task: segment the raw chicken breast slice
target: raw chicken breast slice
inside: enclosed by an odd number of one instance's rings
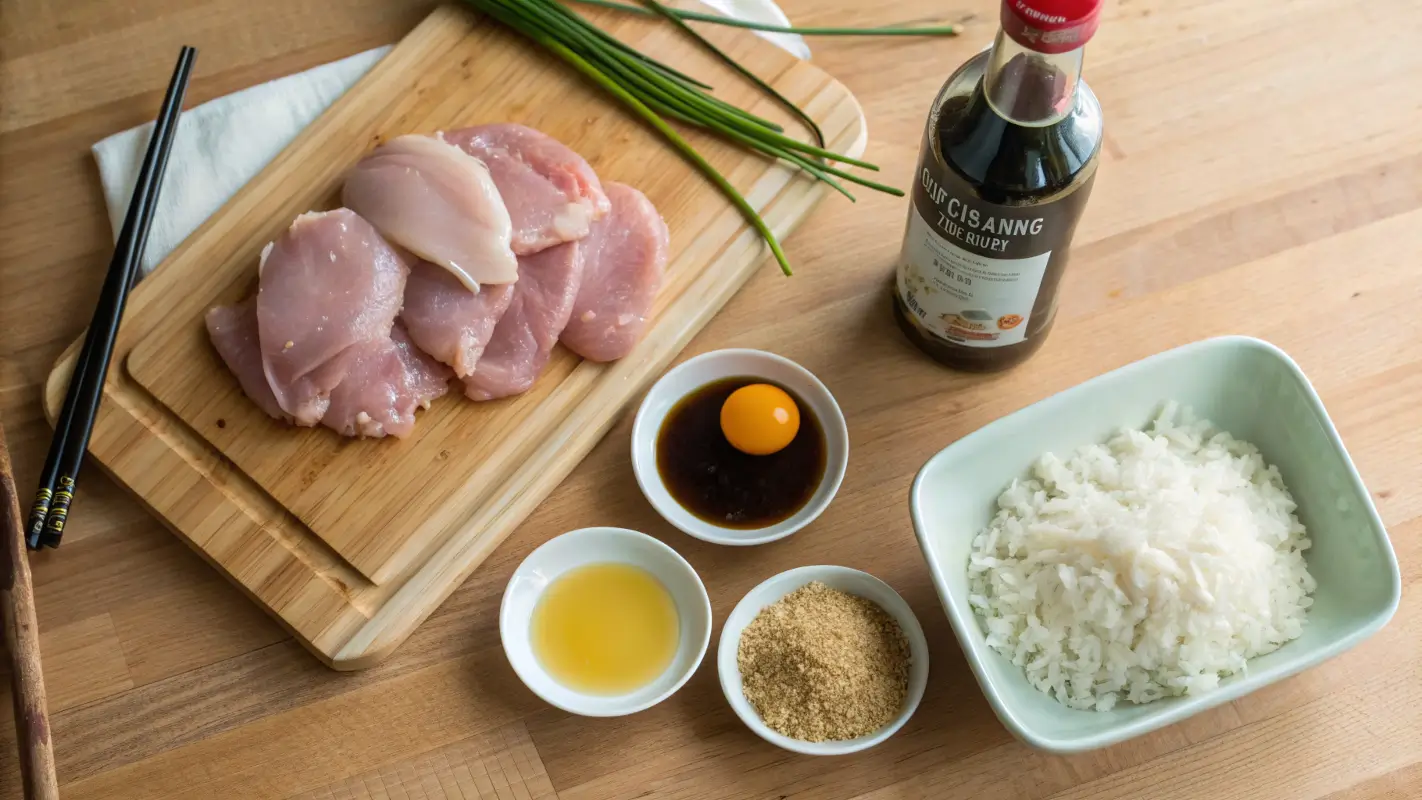
[[[611,204],[611,212],[593,224],[587,237],[578,243],[583,253],[583,274],[580,289],[570,318],[560,337],[562,343],[575,353],[595,361],[608,361],[625,356],[640,339],[661,281],[668,254],[669,229],[650,201],[639,191],[626,185],[609,182],[604,187]]]
[[[344,436],[381,437],[388,435],[403,438],[414,429],[416,409],[429,408],[430,402],[448,392],[449,369],[412,345],[403,328],[397,323],[389,336],[380,340],[359,344],[352,348],[351,360],[344,379],[331,393],[329,407],[321,423]]]
[[[583,157],[555,139],[539,131],[518,124],[491,124],[476,126],[446,133],[445,140],[480,160],[487,166],[508,210],[513,229],[511,245],[514,254],[525,255],[586,236],[592,222],[608,213],[609,204],[598,177]]]
[[[256,311],[263,369],[278,406],[299,425],[312,426],[322,419],[330,402],[330,392],[341,383],[350,367],[355,346],[389,339],[394,319],[400,309],[408,268],[405,262],[368,222],[346,208],[328,212],[303,214],[262,253]]]
[[[482,284],[503,284],[517,279],[517,262],[510,247],[511,227],[509,213],[489,171],[482,162],[440,138],[409,134],[388,141],[361,160],[346,177],[342,196],[344,204],[367,219],[392,242],[448,270],[473,292]]]
[[[475,400],[489,400],[522,393],[530,388],[549,360],[549,356],[567,322],[578,293],[582,269],[581,244],[571,242],[528,256],[520,257],[520,276],[508,308],[499,321],[487,346],[472,375],[464,378],[466,395]]]
[[[220,356],[237,379],[243,391],[263,412],[276,419],[290,422],[292,417],[281,409],[265,375],[258,332],[255,296],[230,306],[213,307],[206,314],[205,321],[211,339]]]
[[[515,284],[485,285],[477,292],[471,292],[446,270],[428,262],[420,261],[413,266],[407,282],[401,319],[408,330],[410,338],[420,349],[452,367],[455,375],[461,377],[472,374],[497,324],[512,300]]]

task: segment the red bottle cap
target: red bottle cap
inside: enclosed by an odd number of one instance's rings
[[[1080,48],[1092,37],[1098,27],[1102,0],[1003,0],[1001,15],[1002,30],[1021,46],[1045,54],[1063,53]]]

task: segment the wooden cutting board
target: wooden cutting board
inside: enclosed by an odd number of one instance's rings
[[[559,483],[640,393],[757,269],[776,269],[760,239],[712,185],[646,128],[571,70],[499,26],[454,5],[435,11],[138,287],[131,297],[89,452],[175,532],[293,631],[321,659],[337,669],[366,668],[392,652]],[[335,205],[342,173],[375,144],[394,135],[513,120],[548,132],[583,154],[603,178],[637,186],[654,201],[671,228],[672,255],[647,335],[630,356],[609,365],[593,364],[559,349],[532,391],[511,400],[475,404],[453,394],[421,413],[414,434],[406,440],[349,440],[324,429],[297,429],[270,420],[245,398],[208,341],[202,319],[207,307],[244,298],[255,289],[257,255],[299,212]],[[867,140],[863,115],[852,95],[829,75],[744,32],[714,28],[707,35],[818,120],[832,150],[859,156]],[[632,45],[717,87],[718,95],[796,130],[785,113],[711,56],[665,23],[622,13],[579,9]],[[824,188],[788,169],[703,135],[689,138],[756,206],[780,237],[788,234],[824,194]],[[46,409],[53,422],[73,367],[78,342],[60,359],[46,386]]]

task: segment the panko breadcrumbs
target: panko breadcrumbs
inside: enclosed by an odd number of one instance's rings
[[[814,581],[763,609],[743,631],[737,651],[744,695],[768,727],[791,738],[812,742],[848,740],[875,732],[890,723],[900,713],[907,691],[910,657],[908,643],[898,623],[873,602]]]

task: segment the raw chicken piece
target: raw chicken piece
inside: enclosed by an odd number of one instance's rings
[[[347,176],[343,191],[343,203],[367,219],[391,241],[450,271],[472,292],[481,285],[509,283],[517,278],[517,262],[510,248],[511,227],[509,213],[484,163],[438,137],[408,135],[394,138],[362,159]]]
[[[472,375],[464,378],[466,395],[475,400],[489,400],[521,393],[531,386],[548,361],[550,353],[568,320],[580,283],[582,268],[581,245],[577,242],[571,242],[528,256],[520,257],[520,275],[510,305],[498,323],[490,340]]]
[[[329,408],[320,422],[345,435],[379,437],[387,434],[403,437],[413,429],[415,408],[428,408],[432,401],[448,392],[449,370],[412,346],[402,327],[397,322],[390,337],[349,347],[346,374],[340,384],[331,390]],[[210,309],[206,318],[210,336],[223,359],[237,377],[245,393],[269,416],[291,422],[291,417],[280,409],[262,370],[254,297],[234,305]]]
[[[263,411],[271,417],[290,422],[292,417],[280,408],[265,375],[258,332],[255,296],[231,306],[212,307],[207,313],[205,320],[210,337],[220,356],[237,379],[244,393]]]
[[[596,173],[579,154],[542,132],[518,124],[491,124],[467,128],[445,134],[445,140],[480,160],[487,166],[508,210],[513,225],[512,250],[519,255],[531,254],[558,244],[579,239],[586,235],[592,222],[608,213],[609,204]]]
[[[611,181],[604,187],[611,204],[611,213],[593,224],[587,237],[578,243],[583,253],[583,277],[570,319],[560,338],[563,344],[583,357],[596,361],[608,361],[625,356],[640,339],[656,294],[660,286],[668,253],[669,232],[665,223],[649,200],[639,190]]]
[[[397,323],[389,336],[380,340],[359,344],[352,348],[351,360],[344,379],[331,393],[329,408],[320,422],[345,436],[380,437],[391,435],[402,438],[413,430],[416,408],[428,408],[433,400],[447,393],[450,373],[447,368],[413,346],[402,327]]]
[[[344,380],[356,345],[387,340],[400,307],[409,267],[369,223],[346,208],[328,212],[303,214],[262,253],[256,311],[264,372],[278,406],[299,425],[315,425],[328,410],[330,392]]]
[[[404,304],[401,316],[411,339],[420,349],[452,367],[456,376],[463,377],[473,372],[497,323],[505,312],[513,296],[515,284],[485,285],[476,293],[466,288],[446,270],[428,262],[420,261],[413,266],[406,285]]]
[[[541,132],[518,125],[485,125],[445,134],[445,139],[485,162],[513,221],[513,247],[516,252],[533,253],[586,235],[593,220],[604,215],[610,206],[596,175],[579,155]],[[459,377],[474,375],[496,326],[516,294],[511,285],[485,286],[476,293],[431,265],[416,264],[408,281],[402,319],[408,327],[411,339],[422,349],[451,366]],[[527,365],[535,377],[547,357],[548,345],[537,364]],[[529,338],[529,352],[537,353],[541,346]]]

